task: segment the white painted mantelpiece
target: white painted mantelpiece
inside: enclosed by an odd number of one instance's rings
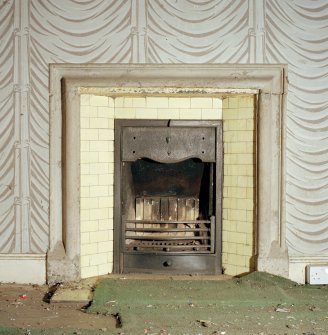
[[[223,93],[237,93],[255,89],[258,93],[257,140],[257,177],[257,228],[258,232],[257,259],[257,270],[289,277],[289,263],[286,242],[285,228],[286,224],[285,215],[285,125],[286,65],[177,65],[104,65],[52,64],[50,68],[50,246],[47,259],[47,278],[49,283],[54,282],[80,279],[80,274],[79,179],[79,113],[80,109],[79,88],[83,87],[94,88],[108,88],[112,90],[145,93],[150,90],[159,94],[166,94],[167,90],[181,88],[185,90]]]

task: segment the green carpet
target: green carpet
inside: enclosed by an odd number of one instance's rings
[[[248,275],[243,278],[221,281],[182,280],[103,279],[96,288],[93,302],[87,312],[117,315],[118,323],[121,327],[117,333],[128,334],[227,334],[257,334],[262,332],[266,334],[327,334],[328,326],[327,312],[328,291],[327,286],[301,286],[283,278],[259,272]]]

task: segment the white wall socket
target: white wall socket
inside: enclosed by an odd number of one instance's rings
[[[308,265],[306,268],[306,282],[313,285],[317,285],[328,284],[328,264],[320,264],[316,265]]]

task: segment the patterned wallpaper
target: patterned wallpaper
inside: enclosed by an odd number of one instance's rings
[[[289,68],[288,75],[289,80],[287,114],[287,240],[290,250],[302,253],[315,254],[328,253],[328,97],[328,1],[285,1],[266,0],[266,24],[265,63],[287,63]]]
[[[17,88],[14,84],[14,11],[14,7],[13,3],[0,2],[0,99],[0,250],[3,252],[10,252],[14,250],[15,244],[15,232],[17,228],[15,225],[15,200],[18,200],[19,192],[17,183],[19,180],[15,178],[15,172],[18,173],[19,165],[19,158],[15,152],[19,141],[19,119],[14,112],[14,92]]]
[[[290,255],[328,254],[328,104],[327,100],[328,86],[328,4],[326,0],[221,0],[14,0],[0,0],[0,222],[0,253],[43,253],[48,249],[49,165],[48,63],[249,63],[289,63],[289,85],[287,115],[287,237]]]

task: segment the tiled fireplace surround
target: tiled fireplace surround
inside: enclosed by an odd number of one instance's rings
[[[225,168],[223,188],[222,260],[225,273],[232,275],[248,272],[254,268],[252,257],[255,253],[254,199],[255,187],[254,165],[255,161],[254,95],[229,95],[222,99],[221,97],[198,96],[182,97],[178,96],[163,97],[157,96],[135,97],[112,97],[82,94],[80,105],[80,138],[81,142],[80,151],[80,178],[81,266],[81,278],[104,274],[113,271],[113,255],[114,171],[114,119],[160,119],[179,120],[183,119],[204,120],[224,120],[223,138],[224,144],[224,162]]]
[[[51,199],[50,216],[51,232],[47,271],[48,281],[72,280],[105,274],[113,272],[114,228],[114,119],[150,119],[223,120],[224,166],[222,216],[222,266],[226,274],[235,275],[256,269],[288,276],[288,263],[284,232],[283,123],[284,68],[280,66],[252,67],[233,67],[190,65],[177,67],[173,65],[151,66],[100,66],[54,65],[51,70]]]

